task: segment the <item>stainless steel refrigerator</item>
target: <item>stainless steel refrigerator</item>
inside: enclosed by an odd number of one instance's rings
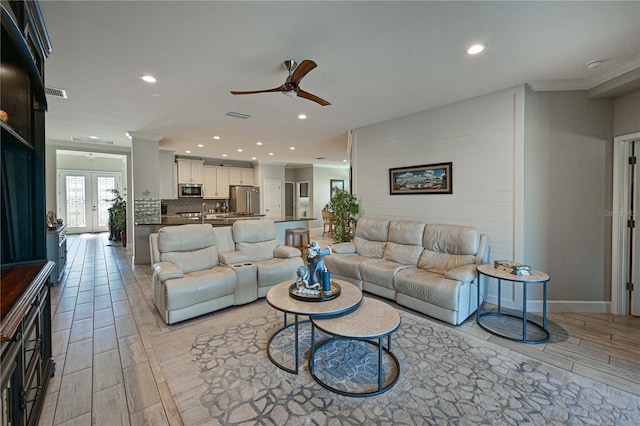
[[[230,186],[230,212],[242,214],[260,214],[260,191],[259,187],[247,186]]]

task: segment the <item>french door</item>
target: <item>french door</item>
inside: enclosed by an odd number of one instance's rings
[[[121,189],[121,173],[113,172],[97,172],[65,171],[61,170],[58,174],[58,214],[67,226],[67,233],[102,232],[108,231],[109,219],[109,208],[113,205],[111,201],[114,197],[113,189]]]

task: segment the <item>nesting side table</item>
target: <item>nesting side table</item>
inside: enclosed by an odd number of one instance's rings
[[[518,276],[506,271],[494,268],[494,266],[489,264],[485,264],[477,267],[478,275],[478,286],[477,301],[478,307],[476,320],[479,326],[485,330],[493,334],[515,342],[534,344],[543,343],[549,341],[549,333],[547,330],[546,316],[547,306],[547,284],[550,278],[546,273],[537,270],[533,270],[531,275],[525,276]],[[501,285],[503,280],[522,283],[522,317],[512,314],[504,312],[501,305]],[[482,275],[488,277],[497,279],[498,283],[498,303],[496,312],[489,312],[481,313],[480,296],[480,280]],[[531,320],[527,319],[527,290],[528,286],[534,284],[543,284],[543,304],[542,325]],[[490,316],[507,317],[516,319],[522,321],[522,338],[515,337],[495,328],[491,328],[482,319]],[[528,325],[537,331],[542,337],[528,338],[527,333],[527,329]]]

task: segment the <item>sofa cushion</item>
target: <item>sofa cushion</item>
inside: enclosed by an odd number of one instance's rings
[[[277,240],[277,233],[274,222],[269,220],[238,220],[232,226],[233,239],[237,245],[239,243],[255,243],[273,240]]]
[[[422,244],[425,249],[437,252],[462,255],[475,255],[478,253],[479,241],[479,236],[477,230],[473,227],[454,225],[430,224],[426,225]]]
[[[370,241],[359,237],[355,237],[353,242],[356,249],[357,255],[373,258],[382,258],[387,242]]]
[[[389,230],[389,220],[362,218],[357,221],[357,223],[354,237],[358,237],[365,240],[372,241],[385,242],[388,240]]]
[[[396,275],[394,281],[394,287],[397,292],[448,310],[457,311],[460,309],[460,288],[462,284],[456,281],[445,278],[443,275],[411,267],[399,271]]]
[[[274,250],[279,244],[277,240],[271,240],[265,241],[252,243],[244,242],[236,243],[236,250],[240,251],[246,255],[249,261],[257,261],[273,259],[274,257]]]
[[[170,226],[161,228],[158,232],[158,248],[160,253],[167,252],[193,251],[215,245],[216,237],[213,228],[210,224],[186,224],[188,225]]]
[[[424,250],[419,259],[417,265],[420,268],[430,272],[438,273],[444,275],[446,272],[463,265],[472,264],[475,262],[475,256],[471,255],[460,255],[441,253],[429,250]]]
[[[364,281],[384,287],[393,290],[393,283],[394,277],[398,271],[411,266],[380,259],[367,259],[360,264],[360,273]]]
[[[389,232],[388,241],[405,245],[422,246],[423,236],[424,235],[425,223],[410,221],[391,221],[389,225]]]
[[[163,262],[170,262],[176,265],[185,273],[208,269],[218,265],[219,264],[217,246],[213,245],[199,250],[180,252],[182,251],[168,252],[161,252],[160,259]]]
[[[236,283],[235,273],[230,268],[224,267],[213,267],[215,268],[189,273],[184,278],[169,280],[165,282],[166,290],[166,308],[169,310],[175,310],[191,306],[206,301],[234,294]]]
[[[400,264],[411,265],[415,266],[417,264],[424,247],[420,245],[411,245],[399,244],[392,242],[388,242],[386,245],[383,257],[386,260],[399,263]]]
[[[283,259],[275,258],[257,263],[257,271],[258,287],[265,287],[277,284],[286,281],[294,282],[296,275],[296,271],[298,267],[303,266],[303,262],[301,257],[296,257],[292,258]]]
[[[333,254],[324,257],[325,267],[333,274],[340,275],[358,280],[361,280],[360,265],[364,260],[368,259],[367,257],[356,255],[358,254],[341,254],[339,255]]]

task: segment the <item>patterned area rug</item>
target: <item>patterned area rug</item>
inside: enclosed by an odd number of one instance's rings
[[[295,375],[284,372],[271,363],[265,350],[269,337],[282,326],[283,316],[262,300],[248,305],[219,312],[202,319],[173,327],[171,331],[153,336],[153,342],[161,367],[185,424],[265,424],[269,425],[312,424],[322,425],[401,424],[409,425],[438,424],[474,425],[481,424],[576,424],[637,425],[640,417],[640,398],[580,376],[553,367],[485,341],[445,327],[411,313],[401,312],[402,324],[393,336],[392,351],[400,362],[400,377],[394,387],[379,396],[360,398],[342,396],[328,391],[315,382],[308,371],[309,324],[301,326],[301,344],[306,357],[300,364],[300,373]],[[375,385],[377,376],[377,346],[359,343],[354,345],[339,340],[323,347],[324,353],[316,353],[316,368],[326,373],[325,379],[334,385],[354,389]],[[285,363],[293,361],[290,347],[292,333],[284,333],[272,343],[272,355]],[[383,368],[385,376],[391,375],[392,364],[386,357]]]

